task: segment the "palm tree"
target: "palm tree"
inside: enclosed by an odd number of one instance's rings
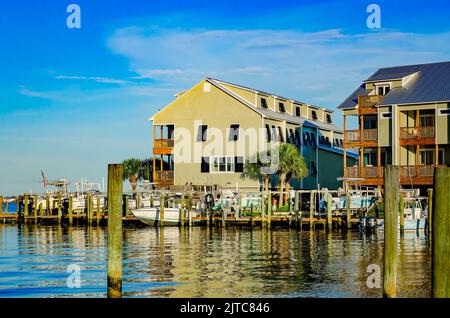
[[[308,175],[308,171],[307,166],[304,159],[301,155],[297,147],[291,144],[284,143],[279,145],[279,158],[278,169],[277,173],[280,179],[280,192],[279,208],[285,203],[283,192],[286,185],[286,191],[289,191],[289,183],[292,178],[302,178]]]
[[[141,168],[142,162],[140,159],[133,158],[129,158],[131,159],[127,159],[122,162],[123,168],[123,178],[124,180],[128,179],[134,191],[136,188],[136,184],[138,179],[141,179],[142,175],[141,177],[139,174]]]
[[[261,160],[262,154],[258,153],[257,152],[256,159],[254,162],[249,162],[249,160],[246,162],[243,175],[252,179],[254,179],[259,180],[262,176],[264,185],[264,191],[268,192],[269,188],[269,183],[270,173],[268,173],[268,169],[270,166],[270,162],[265,163]]]

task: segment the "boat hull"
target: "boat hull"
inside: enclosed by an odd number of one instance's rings
[[[161,220],[160,217],[160,207],[154,207],[152,208],[143,208],[136,210],[132,210],[133,215],[137,218],[142,222],[150,226],[154,226],[159,225]],[[181,223],[181,218],[180,209],[176,208],[164,208],[164,226],[177,226]]]

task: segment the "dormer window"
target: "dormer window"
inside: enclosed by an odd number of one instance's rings
[[[328,124],[332,124],[332,121],[331,114],[326,114],[326,121]]]
[[[284,112],[282,113],[286,112],[285,106],[284,103],[280,102],[279,105],[279,112]]]
[[[383,85],[379,85],[375,86],[377,87],[377,95],[383,96],[389,93],[390,91],[390,84],[381,84]]]
[[[301,108],[297,106],[295,109],[295,115],[298,117],[302,116],[301,115]]]
[[[315,110],[313,110],[312,109],[311,114],[313,120],[318,120],[317,113]]]
[[[265,98],[261,98],[261,106],[262,108],[266,108],[266,109],[268,108],[267,101]]]

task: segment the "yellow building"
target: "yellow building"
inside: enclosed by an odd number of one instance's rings
[[[152,116],[153,130],[153,179],[159,186],[214,185],[253,190],[259,189],[259,181],[244,176],[244,163],[252,158],[265,147],[284,142],[296,145],[305,157],[309,166],[310,173],[308,177],[293,183],[293,187],[317,188],[317,183],[324,187],[335,188],[339,186],[338,177],[342,177],[343,143],[342,131],[332,123],[332,111],[284,97],[215,79],[206,78],[190,89],[177,94],[175,100]],[[321,173],[321,160],[326,164]],[[349,162],[354,163],[356,158],[349,158]],[[157,157],[162,159],[157,165]],[[273,187],[277,186],[274,178]]]
[[[428,188],[433,182],[434,166],[450,164],[449,130],[450,100],[450,62],[437,63],[384,68],[378,70],[338,107],[343,111],[344,119],[344,149],[358,149],[360,157],[359,164],[352,166],[344,166],[345,177],[349,184],[357,183],[372,186],[381,186],[383,182],[383,166],[390,164],[401,166],[401,184],[404,186]],[[350,117],[356,118],[358,123],[358,129],[349,130],[346,125]]]

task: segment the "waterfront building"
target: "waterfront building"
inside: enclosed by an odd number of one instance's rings
[[[343,131],[333,123],[332,117],[333,111],[274,94],[211,78],[206,78],[190,89],[176,94],[176,99],[151,117],[153,128],[153,179],[160,186],[209,185],[254,190],[259,188],[260,181],[249,178],[243,175],[245,162],[265,147],[280,143],[291,143],[298,147],[309,168],[309,175],[301,180],[294,180],[290,183],[294,188],[317,189],[317,187],[338,188],[342,183],[336,179],[343,176]],[[357,155],[347,153],[347,165],[351,165],[357,161]],[[272,189],[278,186],[277,177],[272,177],[271,182]],[[156,164],[156,158],[161,158],[160,165]]]
[[[338,108],[342,110],[344,118],[344,156],[347,149],[359,151],[359,164],[349,166],[344,159],[345,180],[349,184],[357,184],[382,187],[383,183],[383,166],[390,164],[401,166],[401,183],[403,187],[420,188],[425,189],[430,187],[433,182],[434,166],[450,164],[449,127],[450,103],[450,62],[435,63],[384,68],[378,70],[358,87]],[[358,129],[347,129],[348,118],[356,118]]]

